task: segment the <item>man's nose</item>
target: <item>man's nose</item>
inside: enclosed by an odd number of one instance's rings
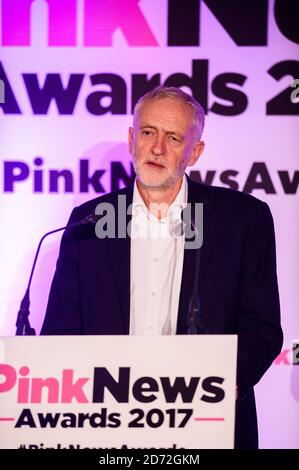
[[[152,149],[152,153],[155,155],[162,155],[164,152],[164,136],[161,134],[157,134],[155,139],[153,143]]]

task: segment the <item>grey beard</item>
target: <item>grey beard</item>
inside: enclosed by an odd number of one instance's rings
[[[151,190],[162,191],[166,191],[173,185],[174,185],[177,180],[184,175],[185,171],[187,164],[186,166],[185,162],[181,162],[181,166],[180,167],[175,174],[170,176],[163,182],[158,185],[153,185],[147,184],[143,182],[139,172],[137,162],[136,162],[133,157],[132,161],[134,170],[137,178],[141,185],[145,188]]]

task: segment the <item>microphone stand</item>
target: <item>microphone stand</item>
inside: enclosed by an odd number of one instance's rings
[[[187,334],[205,334],[205,328],[202,316],[201,307],[198,289],[198,284],[200,264],[201,254],[201,248],[196,249],[195,271],[194,282],[192,296],[189,302],[188,311]],[[191,208],[191,225],[195,235],[195,238],[199,236],[199,232],[195,222],[194,205]]]
[[[29,280],[27,288],[24,296],[21,302],[20,307],[17,318],[16,325],[16,336],[23,335],[36,335],[35,329],[31,327],[29,320],[30,310],[29,311],[30,303],[30,288],[33,275],[39,253],[43,240],[49,235],[63,230],[73,228],[80,225],[87,223],[96,223],[100,216],[94,215],[96,214],[91,214],[84,219],[79,221],[57,229],[51,231],[46,233],[41,239],[38,246],[31,271]]]
[[[192,296],[189,302],[188,315],[187,334],[204,334],[205,330],[201,312],[201,308],[198,290],[198,279],[200,264],[200,257],[201,253],[200,248],[197,248],[196,252],[195,273],[194,284]]]

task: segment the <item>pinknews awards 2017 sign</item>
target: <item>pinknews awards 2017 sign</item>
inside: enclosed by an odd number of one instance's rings
[[[0,421],[1,431],[0,448],[43,449],[50,448],[80,449],[84,448],[105,449],[197,449],[234,448],[235,389],[236,375],[237,337],[232,335],[152,336],[114,336],[96,336],[64,337],[60,336],[0,338],[0,374],[3,379],[0,385]],[[160,361],[151,360],[154,349]]]
[[[177,0],[0,0],[0,183],[1,233],[0,256],[1,262],[0,335],[14,335],[17,312],[25,290],[38,241],[43,234],[65,224],[73,207],[96,196],[128,184],[134,176],[127,145],[127,130],[132,122],[132,110],[139,97],[156,85],[179,86],[201,102],[206,112],[205,151],[189,175],[197,181],[247,192],[269,204],[274,218],[276,233],[278,274],[284,335],[283,351],[256,387],[261,448],[297,448],[299,440],[299,413],[298,342],[299,332],[298,309],[299,298],[298,281],[299,276],[298,241],[299,237],[298,200],[299,175],[298,162],[299,66],[298,3],[286,0],[237,1],[198,0],[186,2]],[[45,244],[40,254],[31,290],[31,322],[39,334],[59,247],[60,235],[53,235]]]

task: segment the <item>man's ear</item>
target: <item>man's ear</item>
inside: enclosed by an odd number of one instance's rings
[[[196,163],[200,156],[203,152],[205,147],[205,145],[204,141],[200,141],[202,140],[196,142],[190,155],[188,163],[188,166],[192,166]]]
[[[128,149],[130,154],[132,154],[133,148],[134,133],[134,129],[131,127],[129,127],[128,134]]]

